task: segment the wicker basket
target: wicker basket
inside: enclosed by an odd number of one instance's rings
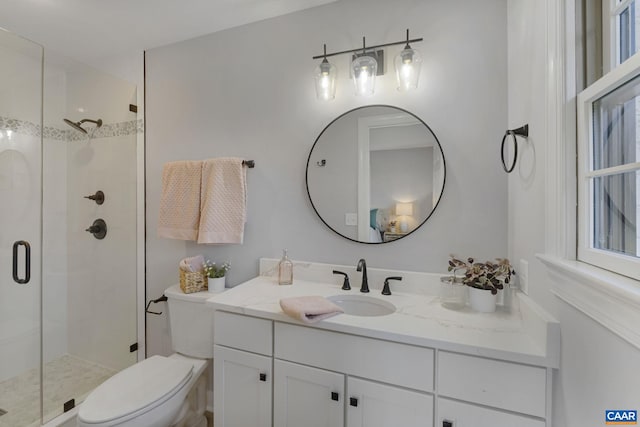
[[[187,294],[197,292],[204,291],[208,289],[207,275],[203,271],[195,272],[186,272],[180,269],[180,287],[183,292]]]

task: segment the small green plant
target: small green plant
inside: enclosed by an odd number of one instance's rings
[[[216,263],[209,260],[206,260],[203,266],[204,271],[206,275],[210,278],[220,278],[225,276],[227,271],[230,269],[230,263],[228,262],[223,263],[221,266],[217,266]]]
[[[510,284],[511,278],[515,273],[508,259],[504,258],[496,258],[496,262],[487,261],[485,262],[475,262],[474,258],[469,258],[465,261],[458,259],[454,255],[450,255],[448,271],[454,273],[454,280],[459,271],[463,273],[462,282],[466,285],[475,288],[489,290],[495,295],[499,289],[502,289]]]

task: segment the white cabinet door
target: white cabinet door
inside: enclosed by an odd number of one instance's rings
[[[272,415],[272,358],[214,345],[214,426],[219,427],[270,427]]]
[[[282,361],[274,360],[274,425],[280,427],[344,427],[344,375],[319,369]]]
[[[545,423],[543,420],[501,411],[447,399],[438,398],[438,416],[437,427],[445,425],[445,421],[449,421],[456,427],[545,427]]]
[[[347,381],[347,427],[433,427],[433,396],[395,387],[349,377]]]

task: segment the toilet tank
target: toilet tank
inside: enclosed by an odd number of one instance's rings
[[[206,300],[214,295],[206,291],[187,294],[183,293],[179,285],[175,285],[165,290],[165,295],[168,299],[168,313],[172,346],[175,352],[188,356],[199,358],[213,358],[213,308],[206,304]]]

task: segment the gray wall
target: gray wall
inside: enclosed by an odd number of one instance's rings
[[[228,284],[235,285],[256,275],[258,257],[279,257],[282,248],[288,248],[293,259],[350,264],[365,256],[370,266],[421,271],[445,271],[449,253],[487,258],[506,255],[507,181],[499,163],[498,144],[506,126],[507,77],[506,0],[465,1],[432,0],[344,0],[332,4],[252,24],[149,51],[146,58],[146,154],[147,298],[157,298],[165,288],[178,281],[177,262],[184,256],[201,253],[218,261],[232,261]],[[307,155],[317,135],[335,117],[352,108],[369,104],[388,104],[407,109],[429,124],[442,144],[447,164],[447,180],[442,202],[428,223],[407,238],[383,245],[367,245],[350,242],[327,229],[313,211],[308,200],[304,180]],[[166,161],[209,158],[218,156],[238,156],[256,161],[256,168],[248,171],[248,218],[243,245],[207,246],[156,237],[162,166]],[[414,45],[424,56],[421,87],[413,93],[399,93],[395,88],[393,66],[388,62],[386,75],[378,80],[376,94],[368,98],[355,97],[348,75],[348,55],[333,58],[340,72],[336,100],[325,103],[316,100],[311,70],[318,64],[310,58],[321,52],[323,42],[333,51],[360,46],[364,34],[370,44],[402,40],[406,28],[425,41]],[[164,316],[148,316],[148,354],[171,352]],[[391,59],[403,46],[386,50],[386,55]]]

